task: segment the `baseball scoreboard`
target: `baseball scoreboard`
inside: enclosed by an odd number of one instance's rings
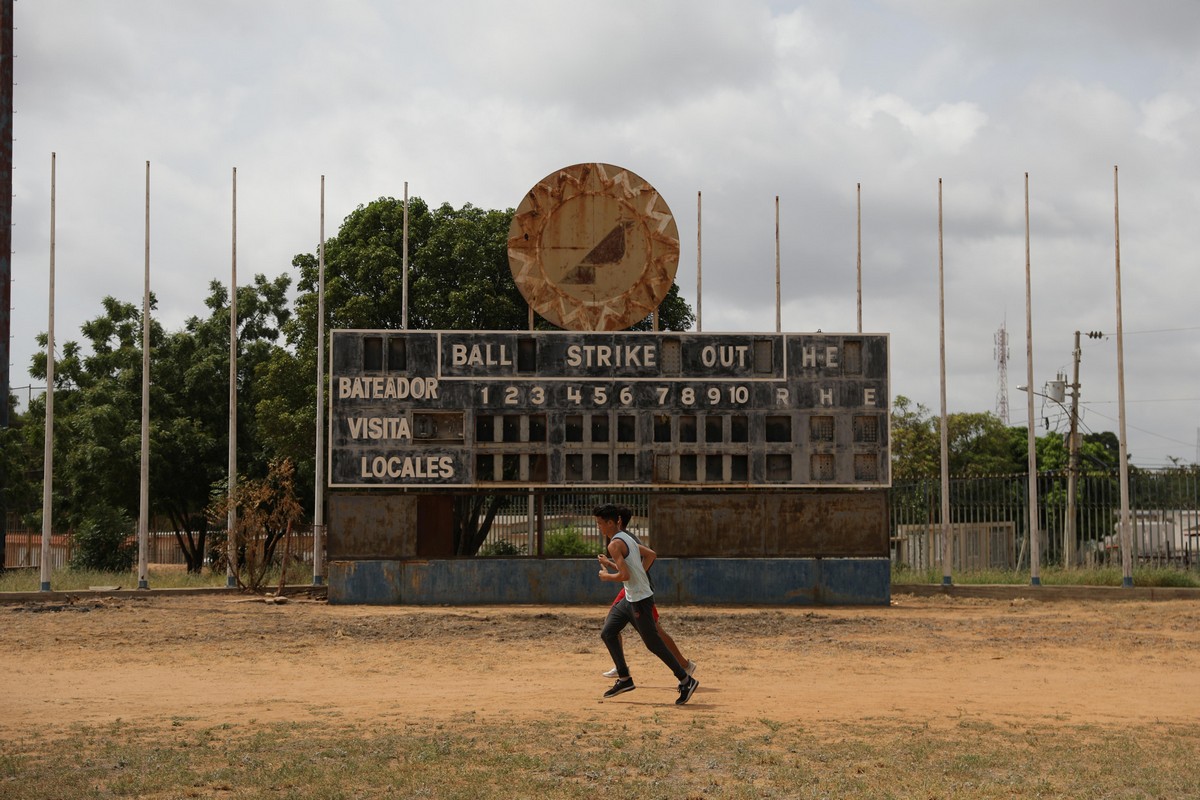
[[[381,487],[418,489],[557,487],[697,489],[774,487],[884,487],[889,485],[888,335],[839,333],[527,332],[341,330],[332,332],[328,471],[330,487]]]

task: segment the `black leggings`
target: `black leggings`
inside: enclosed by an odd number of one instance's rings
[[[628,624],[632,624],[637,630],[648,650],[660,658],[671,670],[681,683],[687,678],[687,673],[659,636],[654,618],[654,604],[652,597],[632,603],[625,598],[610,608],[601,632],[601,637],[608,650],[620,678],[629,677],[629,670],[624,655],[621,637],[621,632]]]

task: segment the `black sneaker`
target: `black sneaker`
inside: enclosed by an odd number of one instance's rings
[[[691,698],[693,694],[698,687],[699,683],[694,677],[688,676],[685,681],[679,684],[679,689],[680,697],[674,702],[678,705],[686,704]]]
[[[614,697],[618,695],[636,689],[635,684],[630,676],[625,678],[618,678],[612,687],[604,693],[603,698],[609,698]]]

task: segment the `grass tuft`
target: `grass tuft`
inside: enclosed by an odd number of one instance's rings
[[[1040,570],[1039,578],[1043,585],[1120,587],[1123,579],[1121,568],[1115,567],[1066,569],[1058,566],[1047,566]],[[1141,587],[1176,587],[1193,588],[1200,587],[1200,572],[1163,567],[1140,567],[1133,570],[1134,585]],[[1029,570],[989,570],[954,571],[954,583],[962,585],[1027,585],[1031,581]],[[942,584],[943,578],[941,567],[920,570],[893,564],[891,575],[892,584]]]
[[[136,589],[138,585],[137,571],[113,572],[64,568],[51,572],[50,583],[52,591],[82,591],[94,586],[117,587],[124,589]],[[217,572],[207,568],[200,574],[189,573],[180,565],[159,565],[148,567],[147,581],[151,589],[214,588],[227,586],[225,571]],[[7,569],[0,574],[0,592],[36,592],[40,590],[41,577],[38,568]],[[289,584],[306,584],[312,581],[311,567],[304,565],[289,567],[287,578]],[[268,589],[279,584],[279,568],[274,568],[263,585]]]
[[[971,722],[968,730],[932,731],[895,722],[847,726],[830,735],[780,726],[767,737],[720,724],[677,729],[685,736],[640,736],[617,754],[612,749],[612,726],[599,722],[581,727],[507,721],[502,726],[466,719],[434,726],[408,724],[401,728],[331,727],[326,724],[230,725],[194,729],[145,727],[127,723],[79,728],[49,737],[0,742],[0,774],[7,799],[24,800],[47,797],[390,797],[485,798],[489,797],[592,798],[598,793],[626,797],[787,798],[964,797],[1194,797],[1194,754],[1200,750],[1200,733],[1194,728],[1158,726],[1133,729],[1010,727]],[[580,745],[581,732],[597,741]]]

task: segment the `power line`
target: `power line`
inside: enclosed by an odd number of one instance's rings
[[[1136,331],[1123,331],[1124,335],[1154,334],[1186,332],[1200,330],[1200,326],[1194,326],[1192,327],[1171,328],[1163,329],[1151,329]],[[1109,334],[1098,331],[1091,331],[1087,333],[1088,338],[1095,339],[1107,339],[1112,338],[1113,334]]]
[[[1188,398],[1157,398],[1137,400],[1126,400],[1126,404],[1133,403],[1155,403],[1178,402],[1200,402],[1200,397],[1192,397]],[[1085,405],[1112,404],[1118,402],[1114,400],[1089,400],[1084,403]]]
[[[1163,329],[1155,329],[1139,331],[1124,331],[1124,335],[1163,333],[1170,333],[1200,330],[1200,326],[1194,327],[1173,328]]]
[[[1134,429],[1144,434],[1151,436],[1176,444],[1184,445],[1190,447],[1194,446],[1194,442],[1186,442],[1166,436],[1132,425],[1127,426]],[[1093,409],[1092,413],[1115,422],[1118,420]]]

